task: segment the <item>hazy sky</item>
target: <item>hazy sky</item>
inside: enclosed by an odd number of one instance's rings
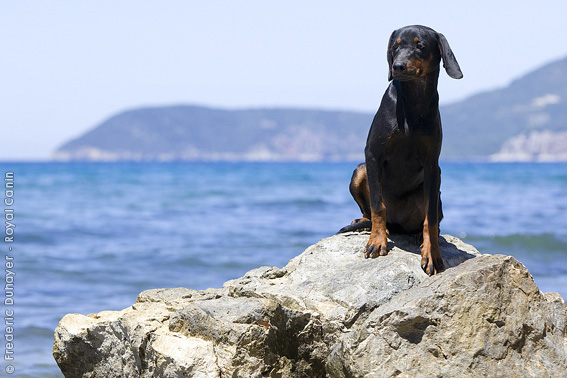
[[[464,76],[463,80],[451,80],[443,72],[439,90],[442,103],[452,102],[482,91],[504,86],[512,80],[537,67],[567,55],[567,0],[523,1],[399,1],[262,1],[120,0],[80,1],[0,0],[0,160],[43,159],[69,138],[78,136],[118,112],[135,107],[180,104],[198,104],[219,107],[313,107],[374,112],[387,85],[386,45],[392,30],[406,25],[419,24],[430,26],[446,36],[461,66]]]

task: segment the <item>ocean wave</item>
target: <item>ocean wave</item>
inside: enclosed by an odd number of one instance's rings
[[[475,236],[465,235],[463,239],[480,248],[484,246],[492,248],[499,253],[506,251],[518,251],[528,253],[541,253],[552,256],[556,254],[561,256],[564,255],[567,259],[567,235],[561,235],[553,233],[544,233],[540,234],[515,234],[505,235]],[[487,253],[493,253],[488,250]]]
[[[567,236],[548,233],[534,235],[526,234],[515,234],[500,236],[491,236],[487,237],[477,236],[467,236],[462,240],[473,245],[482,253],[511,255],[523,263],[534,277],[559,276],[567,276]]]

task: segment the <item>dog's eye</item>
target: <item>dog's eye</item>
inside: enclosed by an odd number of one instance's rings
[[[392,47],[393,51],[394,50],[398,49],[399,45],[398,43],[394,43],[394,45]]]
[[[418,42],[416,46],[419,50],[421,50],[425,48],[424,44],[420,42]]]

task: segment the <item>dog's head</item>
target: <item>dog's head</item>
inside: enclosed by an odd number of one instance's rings
[[[404,27],[393,32],[389,41],[387,58],[389,65],[389,81],[394,79],[402,81],[406,81],[424,77],[431,73],[437,73],[442,58],[444,68],[449,76],[455,79],[461,79],[463,76],[458,63],[445,37],[440,33],[435,32],[433,29],[423,26],[416,25]]]

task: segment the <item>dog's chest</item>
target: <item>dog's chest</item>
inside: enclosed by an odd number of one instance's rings
[[[427,140],[431,138],[421,133],[412,132],[406,128],[395,131],[386,142],[383,146],[385,161],[395,165],[406,166],[418,165],[421,166],[420,162],[428,152],[426,147],[429,143]]]

